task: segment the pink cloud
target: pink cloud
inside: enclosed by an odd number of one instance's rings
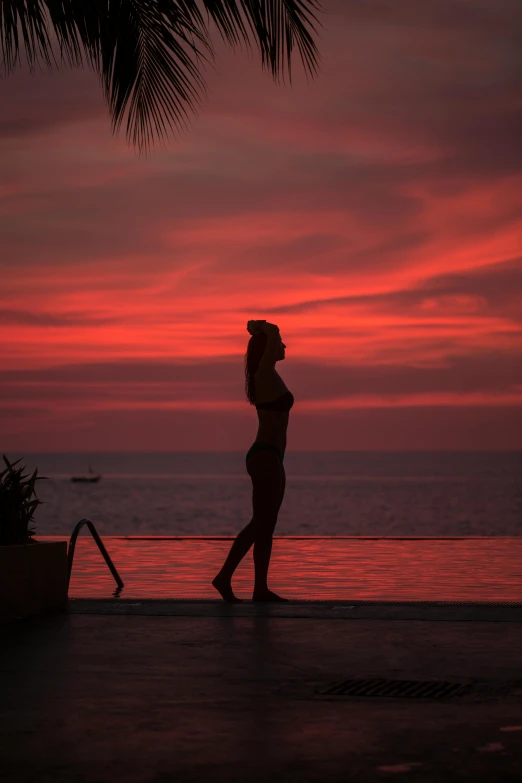
[[[74,421],[118,407],[143,422],[144,410],[166,416],[186,399],[201,411],[216,405],[232,411],[242,392],[242,358],[246,343],[244,324],[251,315],[277,320],[289,345],[283,375],[310,416],[332,410],[366,410],[369,443],[377,444],[381,407],[431,411],[480,410],[485,418],[512,414],[520,402],[520,381],[513,382],[522,336],[519,305],[521,281],[522,100],[515,26],[519,5],[513,0],[493,0],[465,7],[451,0],[427,6],[412,2],[329,0],[320,43],[324,60],[318,79],[308,85],[299,72],[292,87],[275,86],[256,60],[218,45],[217,69],[208,73],[209,95],[187,133],[140,160],[121,136],[112,138],[107,110],[96,76],[90,71],[64,69],[51,75],[20,70],[0,83],[0,274],[0,323],[8,337],[0,347],[0,371],[6,372],[0,417],[11,437],[26,432],[17,413],[25,410],[34,432],[42,432],[38,416],[54,416],[56,443],[62,443]],[[85,394],[68,369],[81,365],[95,373]],[[149,381],[145,359],[154,374],[169,365],[178,379]],[[189,364],[208,369],[196,380],[182,380]],[[116,375],[134,365],[137,373],[124,384]],[[498,443],[486,426],[483,445]],[[482,377],[494,374],[496,385],[484,387]],[[68,410],[67,428],[60,418],[59,405]],[[307,372],[323,382],[315,392]],[[471,436],[455,427],[467,444]],[[112,362],[116,376],[104,374]]]

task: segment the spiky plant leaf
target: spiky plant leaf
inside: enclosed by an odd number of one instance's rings
[[[41,502],[36,496],[35,482],[48,477],[37,477],[37,469],[32,473],[30,479],[28,474],[24,474],[25,467],[13,468],[21,459],[11,464],[4,454],[4,460],[8,466],[7,471],[3,471],[0,477],[0,545],[9,545],[26,543],[28,537],[32,536],[35,530],[29,530],[28,525],[33,519],[34,512]]]

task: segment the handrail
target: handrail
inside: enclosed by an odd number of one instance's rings
[[[71,536],[68,549],[68,569],[67,590],[69,585],[72,568],[76,540],[81,529],[85,524],[88,527],[97,545],[118,585],[119,588],[123,588],[124,584],[119,575],[103,543],[92,522],[89,518],[83,518],[76,525]]]

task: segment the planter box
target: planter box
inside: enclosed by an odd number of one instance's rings
[[[53,611],[65,611],[67,602],[67,579],[68,569],[66,540],[57,542],[37,542],[30,544],[7,546],[0,546],[0,620],[31,616]]]

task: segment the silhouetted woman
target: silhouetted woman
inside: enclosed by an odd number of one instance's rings
[[[272,547],[272,537],[285,491],[286,479],[283,463],[289,414],[294,398],[275,369],[276,362],[285,358],[285,346],[281,338],[278,327],[263,320],[248,322],[247,329],[251,335],[245,359],[246,392],[249,402],[256,406],[259,422],[257,436],[246,456],[246,467],[252,481],[253,518],[235,539],[224,564],[212,583],[226,602],[239,602],[232,590],[231,581],[235,569],[253,544],[255,577],[253,601],[287,601],[268,589],[267,577]]]

